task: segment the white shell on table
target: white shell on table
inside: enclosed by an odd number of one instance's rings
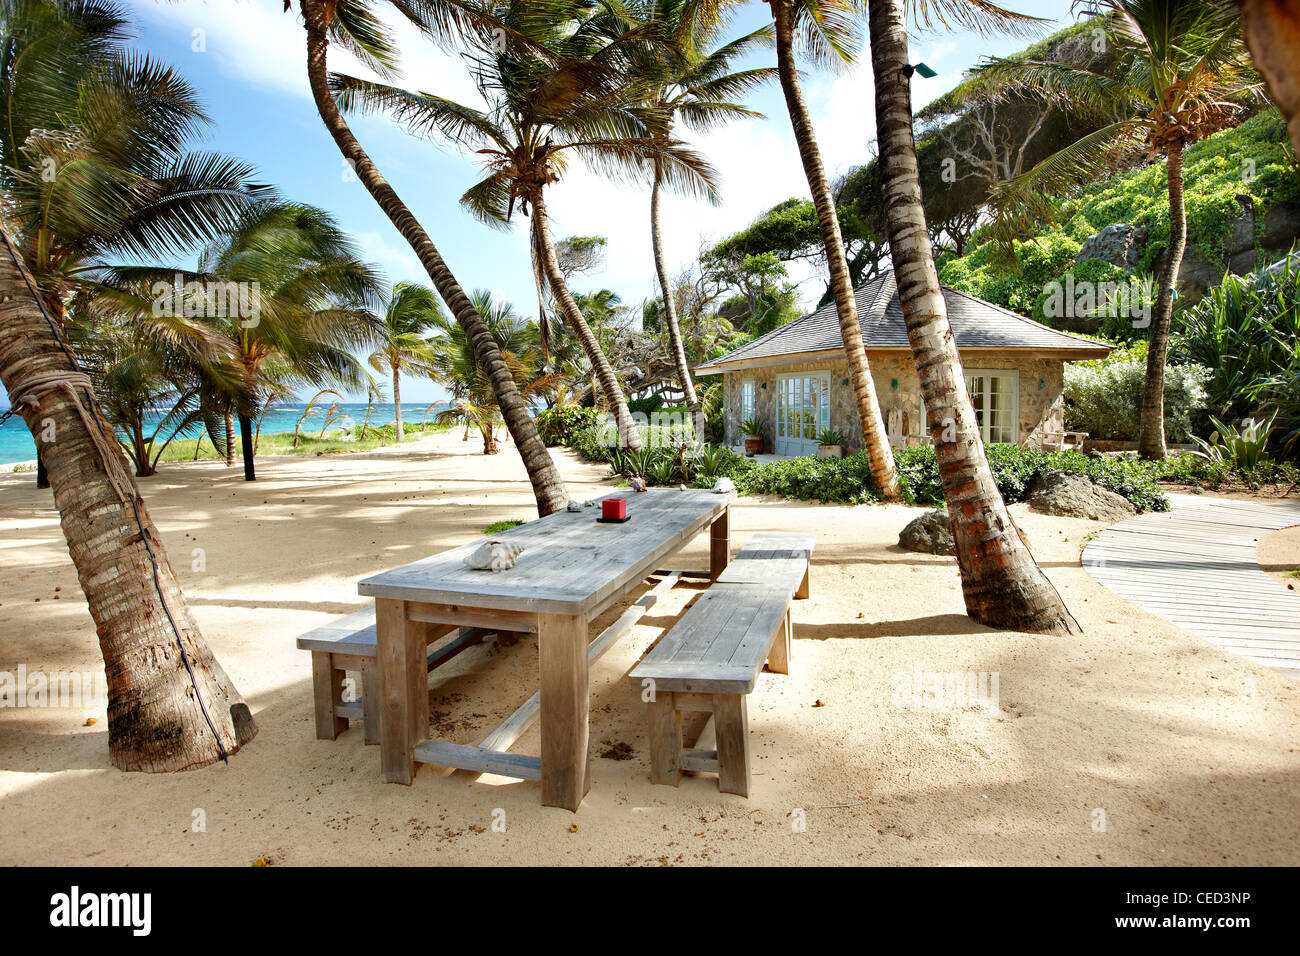
[[[735,493],[736,489],[734,483],[730,478],[723,477],[718,479],[712,489],[714,493],[721,494]]]
[[[567,501],[567,512],[579,512],[583,510],[584,505],[574,498]]]
[[[633,477],[630,482],[631,487],[634,492],[643,492],[647,490],[646,482],[641,477]]]
[[[588,499],[582,502],[583,508],[588,508],[592,507],[596,505],[596,501],[592,499]]]
[[[506,570],[514,566],[518,557],[524,549],[520,546],[493,540],[484,543],[471,554],[463,559],[465,564],[472,569],[489,570],[496,572]]]

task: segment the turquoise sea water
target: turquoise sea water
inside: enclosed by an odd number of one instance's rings
[[[34,460],[36,456],[34,441],[21,416],[15,415],[0,425],[0,464]],[[262,422],[262,433],[292,432],[305,407],[305,403],[292,403],[277,406],[268,412]],[[359,424],[365,419],[366,407],[365,403],[339,403],[337,410],[344,413],[344,417],[331,424],[331,430]],[[369,423],[377,426],[395,421],[395,406],[391,404],[374,404]],[[303,423],[303,432],[314,436],[320,430],[328,406],[318,405]],[[403,406],[403,420],[409,422],[421,422],[425,416],[426,403],[415,403]],[[428,412],[430,420],[445,404],[439,403]],[[195,428],[185,437],[195,438],[198,432]]]

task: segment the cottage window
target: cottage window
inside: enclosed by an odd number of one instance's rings
[[[741,381],[740,398],[740,420],[743,422],[755,416],[756,402],[756,384],[754,379],[745,379]]]

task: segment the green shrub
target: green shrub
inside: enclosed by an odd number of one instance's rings
[[[986,444],[986,452],[994,479],[1005,501],[1010,504],[1024,500],[1033,481],[1042,473],[1051,470],[1060,470],[1084,476],[1129,500],[1141,511],[1168,511],[1169,503],[1156,484],[1156,464],[1135,459],[1115,457],[1095,458],[1073,451],[1046,452],[1007,444]],[[928,445],[898,451],[895,458],[905,495],[912,503],[942,505],[944,500],[934,449]]]
[[[1068,363],[1064,370],[1065,420],[1070,429],[1085,431],[1096,439],[1137,440],[1140,428],[1141,408],[1146,370],[1146,342],[1138,342],[1128,349],[1118,350],[1103,360]],[[1167,440],[1175,442],[1188,442],[1207,408],[1206,384],[1213,372],[1201,365],[1168,365],[1165,374],[1165,425]]]
[[[826,503],[861,504],[880,500],[871,476],[870,464],[865,454],[858,454],[841,459],[805,457],[777,461],[752,467],[733,476],[738,491],[742,494],[769,494],[796,500],[815,500]]]
[[[633,413],[639,412],[648,415],[662,408],[665,402],[665,400],[662,395],[654,394],[642,398],[630,400],[627,403],[629,411]]]
[[[543,442],[548,446],[569,444],[577,432],[597,426],[601,422],[603,417],[599,411],[593,408],[568,405],[544,410],[536,416],[535,422]]]

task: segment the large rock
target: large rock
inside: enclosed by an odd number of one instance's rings
[[[1100,259],[1122,268],[1131,269],[1137,266],[1147,239],[1147,231],[1145,227],[1125,223],[1111,224],[1085,241],[1076,258],[1076,264],[1091,259]]]
[[[946,510],[936,510],[917,517],[907,524],[899,535],[899,546],[909,551],[941,555],[955,555],[955,545],[951,529],[949,514]]]
[[[1263,234],[1260,241],[1263,249],[1288,251],[1300,237],[1300,204],[1292,202],[1280,202],[1273,206],[1265,216]]]
[[[1036,479],[1029,491],[1028,504],[1033,510],[1049,514],[1112,521],[1129,517],[1137,513],[1136,507],[1126,499],[1083,476],[1058,470],[1045,472]]]

